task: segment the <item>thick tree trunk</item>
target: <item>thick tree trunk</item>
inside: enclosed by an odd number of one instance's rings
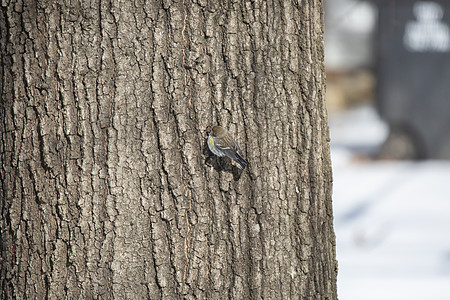
[[[272,2],[268,1],[166,1],[122,1],[59,2],[3,1],[1,8],[1,113],[0,117],[1,187],[1,299],[8,299],[259,299],[336,298],[335,240],[332,226],[331,173],[326,114],[324,105],[323,26],[321,0]],[[250,165],[241,173],[225,158],[208,158],[206,126],[215,124],[225,126],[238,141]]]

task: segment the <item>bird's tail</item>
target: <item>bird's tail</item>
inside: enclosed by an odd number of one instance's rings
[[[237,162],[239,168],[242,170],[247,166],[248,162],[237,153],[236,152],[236,156],[234,160]]]

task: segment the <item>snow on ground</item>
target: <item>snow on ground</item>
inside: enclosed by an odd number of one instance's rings
[[[396,300],[450,299],[450,161],[375,161],[368,159],[361,159],[361,153],[375,153],[377,148],[387,136],[387,128],[371,107],[363,107],[330,117],[331,146],[334,180],[333,187],[334,223],[337,241],[337,257],[339,266],[338,279],[338,295],[341,300],[367,300],[371,299]]]

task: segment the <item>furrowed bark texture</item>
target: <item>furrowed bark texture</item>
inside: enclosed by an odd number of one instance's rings
[[[326,114],[324,104],[323,28],[322,1],[167,1],[3,1],[1,5],[1,113],[0,117],[1,197],[1,299],[260,299],[336,298],[335,240],[332,226],[331,171]],[[225,126],[239,143],[249,164],[242,174],[225,158],[207,158],[207,125]]]

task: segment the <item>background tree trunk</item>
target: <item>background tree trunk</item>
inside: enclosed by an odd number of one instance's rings
[[[41,1],[3,1],[0,14],[1,80],[0,150],[1,160],[1,299],[222,299],[264,299],[336,298],[335,240],[332,226],[331,175],[327,120],[324,103],[323,30],[322,0],[302,1],[172,1]],[[208,158],[206,126],[218,123],[227,128],[238,141],[250,165],[241,175],[226,158]]]

